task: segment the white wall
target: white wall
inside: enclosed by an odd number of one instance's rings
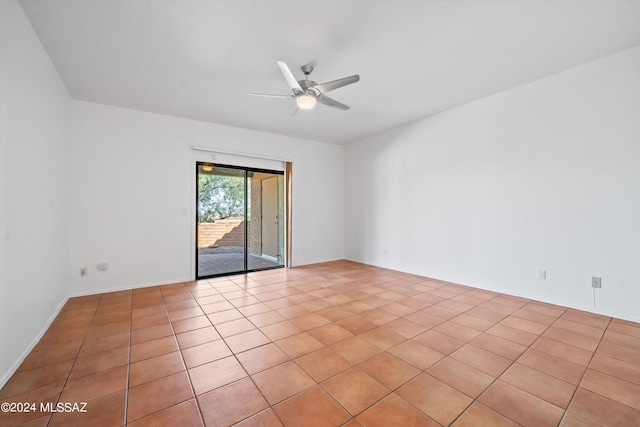
[[[293,161],[293,264],[298,265],[344,258],[343,235],[343,146],[335,145],[195,121],[73,100],[72,134],[71,239],[72,295],[92,293],[100,291],[190,280],[194,279],[195,161],[212,161],[212,153],[192,151],[192,145]],[[97,271],[97,263],[107,261],[111,267],[105,274]],[[85,265],[89,268],[89,275],[81,278],[78,270]]]
[[[69,274],[69,250],[67,210],[68,160],[71,117],[71,99],[64,85],[17,2],[2,0],[0,4],[0,147],[1,170],[0,191],[1,198],[0,227],[0,387],[3,385],[38,339],[66,299]]]
[[[635,48],[349,145],[345,149],[345,255],[349,259],[470,285],[640,321],[640,47]],[[602,276],[602,289],[597,289],[595,310],[590,276]],[[547,280],[537,279],[538,270],[547,270]]]

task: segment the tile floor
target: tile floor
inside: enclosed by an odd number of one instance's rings
[[[87,402],[86,413],[58,412],[0,413],[0,425],[59,426],[221,426],[237,424],[241,426],[517,426],[640,426],[640,324],[345,261],[285,269],[70,299],[41,341],[0,392],[0,402]]]

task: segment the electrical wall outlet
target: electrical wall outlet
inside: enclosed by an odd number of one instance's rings
[[[546,270],[538,270],[538,279],[545,280],[546,278]]]
[[[592,277],[592,287],[595,288],[601,288],[602,286],[602,279],[599,277],[594,277],[596,276]]]

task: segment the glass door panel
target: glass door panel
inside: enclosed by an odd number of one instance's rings
[[[280,267],[284,265],[284,205],[283,201],[284,175],[278,174],[254,171],[249,173],[248,185],[250,189],[250,209],[248,215],[250,219],[248,270],[267,268]]]
[[[197,211],[197,278],[245,271],[246,219],[245,213],[246,189],[245,171],[241,169],[222,167],[205,164],[198,164],[197,169],[198,202]]]

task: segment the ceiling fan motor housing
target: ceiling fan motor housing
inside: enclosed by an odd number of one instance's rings
[[[309,93],[310,92],[314,94],[314,95],[318,95],[317,91],[313,89],[313,86],[317,85],[317,82],[309,80],[299,80],[298,82],[305,93]]]

